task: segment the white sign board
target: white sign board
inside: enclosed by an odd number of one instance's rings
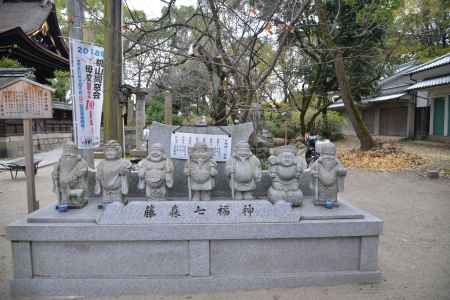
[[[80,149],[86,149],[98,147],[100,143],[101,120],[103,101],[103,78],[104,66],[103,62],[104,48],[89,43],[85,43],[79,40],[70,39],[69,43],[70,47],[70,64],[72,85],[73,112],[75,141]]]
[[[202,143],[206,144],[209,148],[213,149],[213,157],[215,161],[226,161],[230,158],[231,154],[231,137],[227,135],[197,134],[192,133],[176,132],[171,134],[171,140],[170,149],[171,157],[175,159],[188,159],[188,147],[192,146],[198,143]]]

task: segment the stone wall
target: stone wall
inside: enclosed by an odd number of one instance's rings
[[[63,144],[72,140],[72,133],[50,133],[46,134],[33,134],[33,148],[35,153],[40,152],[48,151],[62,146]],[[24,136],[10,136],[8,137],[0,137],[0,157],[15,157],[24,156]]]

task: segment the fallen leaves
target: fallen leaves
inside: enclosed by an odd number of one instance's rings
[[[345,167],[352,168],[358,168],[381,171],[396,171],[406,169],[413,169],[421,167],[430,163],[430,161],[418,155],[406,152],[397,146],[392,144],[385,144],[373,150],[363,151],[354,149],[338,153],[338,157]]]

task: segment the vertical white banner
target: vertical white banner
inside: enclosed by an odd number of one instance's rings
[[[93,44],[74,39],[70,39],[69,43],[70,47],[70,62],[73,108],[74,132],[75,141],[80,149],[85,149],[94,148],[100,145],[101,137],[100,137],[103,100],[104,62],[103,64],[104,48]]]

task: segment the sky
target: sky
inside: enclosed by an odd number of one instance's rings
[[[161,12],[161,10],[165,5],[164,3],[158,0],[126,0],[126,2],[130,7],[132,9],[140,10],[144,11],[147,16],[147,17],[154,18],[160,16]],[[197,2],[196,0],[177,0],[176,3],[177,6],[185,5],[186,6],[190,5],[195,6]]]

